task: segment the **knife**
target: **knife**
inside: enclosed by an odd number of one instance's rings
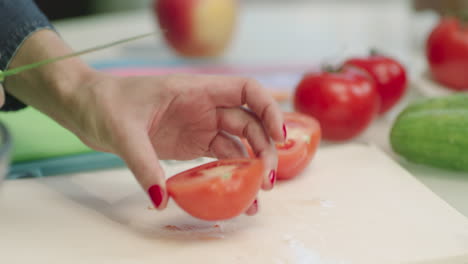
[[[79,56],[101,50],[118,45],[148,37],[156,34],[156,32],[147,33],[138,35],[112,42],[90,48],[68,54],[61,56],[40,61],[29,64],[11,69],[4,71],[0,71],[0,83],[2,83],[6,77],[18,74],[22,72],[36,68],[45,65],[64,60],[70,58]]]

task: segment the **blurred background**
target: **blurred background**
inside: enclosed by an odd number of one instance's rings
[[[125,0],[87,0],[73,1],[51,0],[35,0],[35,1],[43,11],[52,20],[96,14],[132,10],[144,8],[149,5],[149,0],[135,0],[131,1]]]
[[[363,55],[373,47],[398,58],[407,65],[411,64],[410,71],[419,71],[416,60],[420,59],[428,33],[438,21],[439,15],[450,10],[457,10],[468,7],[468,0],[295,0],[239,0],[242,7],[236,34],[228,50],[221,59],[228,63],[249,63],[254,62],[261,63],[282,62],[303,63],[307,62],[322,63],[353,54]],[[132,29],[139,29],[138,32],[149,29],[150,25],[154,26],[154,16],[151,12],[151,0],[87,0],[73,1],[51,0],[35,0],[44,13],[65,32],[65,37],[74,48],[81,48],[94,45],[101,34],[90,26],[86,33],[82,33],[82,27],[76,29],[80,34],[69,33],[76,27],[70,21],[91,25],[99,15],[117,15],[121,20],[118,27],[125,25],[125,30],[109,32],[108,38],[115,39],[128,36]],[[131,57],[142,57],[160,60],[168,58],[170,50],[159,43],[147,45],[129,45],[126,56],[131,48]],[[101,26],[112,27],[111,19],[107,24],[98,21]],[[276,21],[274,27],[270,26],[272,21]],[[251,52],[246,56],[247,51]]]
[[[419,39],[419,43],[427,34],[428,29],[435,23],[438,14],[443,13],[448,10],[456,10],[464,7],[468,7],[468,0],[360,0],[260,0],[239,0],[243,5],[254,4],[296,6],[306,3],[315,3],[319,6],[336,6],[336,9],[343,9],[342,5],[351,8],[349,12],[353,12],[353,7],[366,9],[371,5],[376,16],[386,14],[391,19],[402,19],[406,11],[410,12],[413,16],[407,27],[399,29],[402,30],[411,30],[410,34],[412,39]],[[59,21],[68,18],[76,18],[86,16],[101,14],[110,14],[118,12],[129,12],[148,9],[153,1],[149,0],[87,0],[73,1],[51,0],[34,0],[38,5],[49,18],[54,21]],[[392,10],[387,11],[388,5],[393,9],[400,7],[399,16],[395,17]],[[388,23],[385,17],[380,17],[376,23]],[[369,23],[374,23],[374,20],[368,20]],[[336,10],[338,15],[342,10]],[[388,26],[392,28],[391,21]],[[405,15],[404,19],[410,18]],[[334,11],[327,8],[327,11]],[[369,15],[368,10],[365,15]]]
[[[135,0],[131,1],[125,0],[87,0],[73,1],[51,0],[34,0],[48,16],[53,20],[72,17],[95,14],[133,10],[146,8],[150,3],[152,1],[146,0]],[[468,6],[468,1],[464,0],[391,0],[391,2],[407,2],[418,11],[429,10],[434,10],[438,12],[443,12],[444,10],[455,9]],[[277,2],[293,4],[297,2],[335,2],[363,4],[368,3],[390,2],[387,0],[290,0],[286,1],[282,0],[239,0],[243,2]]]

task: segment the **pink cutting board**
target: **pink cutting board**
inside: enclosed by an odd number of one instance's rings
[[[223,75],[234,75],[254,78],[270,90],[279,90],[291,92],[297,85],[301,79],[304,73],[317,70],[317,66],[305,65],[278,65],[276,66],[249,66],[251,67],[243,66],[190,66],[168,67],[119,67],[103,69],[104,72],[120,76],[135,76],[154,75],[177,74],[200,74]]]

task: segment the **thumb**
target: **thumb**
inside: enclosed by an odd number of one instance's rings
[[[119,154],[132,172],[141,186],[148,194],[156,209],[161,210],[167,207],[168,198],[165,181],[165,175],[160,163],[156,152],[147,134],[140,132],[134,132],[122,136],[117,147]]]

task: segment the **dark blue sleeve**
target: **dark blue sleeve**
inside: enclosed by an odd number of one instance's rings
[[[5,70],[7,69],[11,60],[21,45],[30,35],[38,30],[46,28],[54,29],[53,28],[46,16],[43,14],[32,0],[0,0],[0,69]],[[3,111],[11,111],[20,109],[26,107],[24,104],[9,94],[5,90],[5,104],[0,110]]]

